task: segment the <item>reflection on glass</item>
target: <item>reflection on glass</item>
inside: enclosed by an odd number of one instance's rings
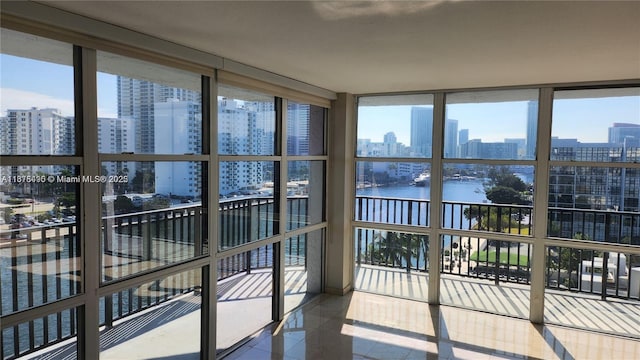
[[[269,245],[218,260],[217,299],[217,353],[227,349],[239,341],[254,333],[272,321],[273,277],[274,245]]]
[[[98,52],[97,56],[98,76],[98,150],[103,153],[186,154],[202,154],[202,124],[201,77],[197,74],[104,52]]]
[[[288,166],[287,199],[287,230],[293,230],[301,227],[321,223],[324,219],[324,193],[325,165],[324,161],[289,161]]]
[[[0,166],[0,191],[5,197],[0,207],[0,276],[2,280],[0,287],[2,308],[0,313],[4,315],[78,294],[80,290],[82,270],[80,249],[80,241],[76,224],[76,213],[79,201],[78,195],[80,179],[77,175],[77,168],[73,166]]]
[[[2,28],[1,35],[0,73],[1,77],[0,95],[3,111],[0,115],[0,155],[74,155],[76,150],[75,141],[74,99],[73,49],[71,45],[32,35],[25,34]]]
[[[78,321],[78,314],[76,308],[71,308],[60,312],[51,314],[34,320],[22,323],[14,327],[6,328],[2,330],[2,351],[0,355],[3,359],[12,359],[21,358],[36,351],[42,350],[41,358],[46,358],[67,359],[72,360],[77,359],[77,343]],[[53,345],[62,341],[65,341],[62,345],[43,350],[45,347]]]
[[[428,268],[428,236],[402,232],[357,228],[355,232],[355,287],[359,290],[422,300],[427,300],[428,280],[427,274]]]
[[[602,241],[636,245],[640,245],[640,203],[640,170],[635,168],[551,166],[549,180],[549,215],[548,232],[549,236],[573,239]]]
[[[255,161],[253,162],[220,162],[219,167],[220,184],[219,245],[220,249],[225,249],[272,236],[276,233],[278,227],[275,223],[277,219],[278,211],[276,206],[278,197],[278,184],[274,182],[274,175],[279,172],[278,162]]]
[[[358,122],[357,145],[357,157],[414,157],[427,158],[431,157],[433,138],[432,134],[433,120],[433,96],[428,94],[421,95],[381,96],[362,97],[358,99]]]
[[[459,93],[447,94],[446,101],[446,117],[444,129],[444,145],[443,152],[444,158],[497,159],[535,159],[538,110],[538,89],[530,90],[515,90]]]
[[[326,109],[314,105],[306,104],[301,104],[290,101],[287,106],[287,154],[296,156],[305,155],[322,155],[326,154],[325,145],[325,127]]]
[[[141,359],[178,358],[199,359],[200,349],[202,290],[201,269],[188,271],[144,284],[140,286],[109,295],[100,299],[100,325],[106,325],[106,329],[100,332],[101,359]],[[157,344],[171,344],[171,346],[161,346]],[[143,310],[148,310],[139,315]]]
[[[506,165],[500,166],[476,164],[459,164],[445,163],[443,167],[443,227],[448,228],[467,230],[478,230],[523,235],[531,235],[531,221],[533,197],[533,188],[534,170],[533,166],[512,166]]]
[[[640,88],[622,88],[620,89],[604,89],[557,91],[554,94],[551,148],[551,160],[566,161],[613,162],[640,162]]]
[[[226,155],[273,155],[275,151],[275,97],[225,85],[220,85],[218,91],[218,153]]]
[[[430,164],[414,162],[356,162],[356,201],[355,208],[357,221],[379,222],[410,225],[428,225],[429,204],[431,179]]]
[[[204,230],[207,219],[203,216],[202,193],[202,164],[197,162],[103,162],[102,167],[103,174],[102,219],[102,281],[109,281],[195,257],[206,253],[207,243]]]
[[[322,291],[322,263],[324,256],[324,230],[316,230],[316,231],[288,238],[285,241],[285,312],[288,312],[307,301],[315,295]]]

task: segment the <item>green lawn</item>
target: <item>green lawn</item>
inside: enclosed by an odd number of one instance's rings
[[[529,262],[529,258],[525,255],[518,256],[516,252],[512,251],[509,255],[507,252],[507,249],[501,249],[500,254],[500,263],[505,265],[518,266],[527,266]],[[491,250],[488,254],[488,261],[487,258],[487,251],[476,252],[471,253],[470,260],[480,262],[484,262],[495,263],[496,257],[496,252]]]

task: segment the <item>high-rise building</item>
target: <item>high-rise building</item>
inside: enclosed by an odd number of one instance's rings
[[[201,131],[202,127],[201,104],[189,101],[181,101],[174,98],[167,101],[154,104],[154,127],[155,152],[159,154],[196,154],[202,151]],[[191,197],[195,198],[201,196],[202,184],[202,168],[199,163],[189,162],[155,162],[155,192],[160,194]]]
[[[3,138],[0,148],[2,154],[11,155],[73,155],[75,151],[75,142],[74,121],[73,117],[66,117],[61,114],[60,110],[51,108],[39,109],[35,107],[28,109],[8,109],[6,117],[0,118],[0,130],[2,130]],[[26,166],[22,167],[13,167],[10,171],[12,175],[17,175],[21,171],[34,171],[34,167]],[[37,166],[35,170],[53,174],[57,168],[50,166]],[[4,176],[9,170],[4,168]]]
[[[155,142],[154,138],[155,134],[154,109],[155,104],[168,101],[170,99],[176,99],[181,101],[200,102],[200,93],[195,91],[173,87],[152,82],[145,80],[135,79],[122,76],[118,76],[117,80],[118,92],[117,96],[118,100],[118,118],[124,118],[133,119],[135,123],[136,153],[154,153]]]
[[[274,103],[258,102],[245,102],[224,98],[218,100],[218,150],[220,154],[248,155],[255,154],[274,154],[274,140],[273,115],[275,108]],[[241,161],[236,162],[222,162],[219,169],[220,187],[220,194],[224,195],[244,189],[254,189],[262,187],[265,181],[273,181],[269,174],[270,163],[255,161]]]
[[[108,118],[98,118],[98,151],[101,153],[111,154],[132,153],[135,151],[135,123],[130,119]],[[135,162],[107,162],[102,164],[106,167],[107,175],[114,175],[126,173],[132,178],[135,173]]]
[[[309,125],[310,105],[306,104],[301,104],[290,102],[287,109],[287,154],[305,155],[309,155]]]
[[[624,123],[613,123],[612,127],[609,127],[608,132],[608,144],[624,145],[629,146],[636,147],[640,146],[640,124]]]
[[[433,112],[432,108],[422,107],[411,107],[411,120],[410,143],[411,151],[415,153],[418,156],[422,156],[431,157],[431,151],[433,139],[432,137],[433,119]]]
[[[504,141],[506,143],[513,143],[517,145],[517,158],[526,158],[526,139],[524,138],[505,138]]]
[[[456,157],[458,152],[458,120],[452,119],[446,119],[445,125],[444,144],[443,154],[445,158],[449,158]]]

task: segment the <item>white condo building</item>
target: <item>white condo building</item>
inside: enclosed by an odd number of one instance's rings
[[[66,117],[61,114],[60,110],[52,108],[46,108],[40,109],[33,107],[29,109],[7,109],[7,116],[0,118],[0,130],[3,134],[0,146],[1,154],[14,155],[73,155],[75,150],[75,138],[73,134],[74,121],[72,117]],[[3,168],[2,175],[23,175],[19,172],[28,171],[40,171],[46,173],[55,173],[55,168],[51,166],[40,166],[36,167],[26,166],[22,167]]]
[[[154,131],[155,153],[162,154],[194,154],[201,153],[202,145],[201,135],[202,124],[201,107],[200,103],[189,101],[181,101],[177,99],[170,99],[165,102],[154,103],[154,119],[155,127]],[[160,194],[193,197],[200,197],[202,188],[202,168],[199,163],[189,162],[155,162],[155,192]]]
[[[135,151],[135,125],[133,119],[109,118],[98,118],[98,151],[101,153],[111,154],[132,153]],[[102,164],[106,167],[107,175],[117,175],[123,173],[127,173],[131,179],[135,173],[135,162],[107,162]]]
[[[221,98],[218,102],[218,122],[219,154],[243,155],[254,154],[274,154],[273,142],[274,131],[272,120],[275,109],[273,103],[257,102],[243,102],[225,98]],[[267,163],[263,162],[244,162],[221,162],[220,167],[220,194],[224,195],[244,189],[257,189],[262,187],[266,181],[273,180],[265,176]]]

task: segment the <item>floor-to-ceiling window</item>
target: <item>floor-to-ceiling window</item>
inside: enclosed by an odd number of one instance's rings
[[[547,290],[545,294],[545,322],[554,323],[630,336],[637,336],[640,293],[640,220],[638,213],[640,197],[640,168],[638,164],[640,152],[640,88],[635,87],[583,89],[556,89],[553,94],[552,124],[550,150],[547,236],[561,239],[548,244],[545,251],[546,261],[545,283]],[[580,297],[569,296],[570,292],[581,293]]]
[[[328,100],[307,102],[293,91],[274,94],[242,88],[243,81],[217,86],[214,69],[99,43],[79,46],[2,28],[2,116],[0,120],[0,176],[1,351],[3,359],[43,355],[58,358],[195,358],[223,352],[324,289],[325,204],[327,160],[326,133]]]
[[[639,203],[637,158],[640,135],[640,93],[637,86],[613,87],[507,89],[434,93],[433,106],[397,106],[408,104],[394,99],[414,99],[419,95],[360,96],[358,102],[356,152],[354,244],[355,250],[355,289],[428,300],[432,302],[629,336],[637,336],[638,293],[640,288],[637,208]],[[418,177],[414,173],[408,181],[397,173],[402,167],[399,161],[417,164],[425,156],[429,164]],[[416,271],[427,271],[433,264],[437,263],[439,282],[414,281]],[[420,192],[425,185],[432,191]]]
[[[430,201],[433,113],[433,96],[429,95],[362,96],[358,100],[358,113],[355,182],[356,193],[355,204],[355,270],[354,277],[356,289],[397,296],[426,300],[428,287],[427,281],[428,265],[428,228],[430,220]]]

